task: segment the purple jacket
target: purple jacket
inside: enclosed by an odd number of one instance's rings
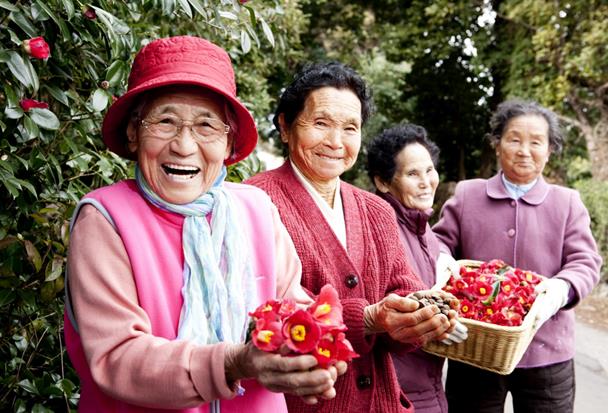
[[[442,370],[445,359],[425,352],[420,349],[413,352],[398,354],[392,354],[394,364],[401,387],[415,407],[416,413],[448,413],[448,408],[442,382]],[[379,196],[388,202],[395,210],[400,230],[400,237],[405,247],[407,258],[414,271],[429,289],[436,281],[435,273],[436,262],[440,252],[439,243],[428,223],[433,210],[423,211],[406,207],[390,194],[377,192]]]
[[[498,258],[515,267],[533,271],[548,277],[558,277],[569,282],[573,293],[568,305],[545,323],[538,332],[517,367],[532,367],[549,365],[571,359],[574,355],[574,313],[570,310],[591,291],[598,281],[601,258],[590,230],[590,217],[577,191],[559,186],[547,184],[541,176],[535,186],[519,200],[514,200],[509,197],[499,174],[488,180],[476,179],[459,182],[455,194],[443,207],[440,220],[433,228],[439,240],[456,259],[462,258],[485,261]]]

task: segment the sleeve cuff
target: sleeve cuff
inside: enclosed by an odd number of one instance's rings
[[[240,382],[227,383],[225,373],[224,363],[226,343],[219,343],[210,346],[198,347],[192,352],[190,363],[190,372],[194,386],[205,402],[209,402],[218,399],[232,399],[238,395],[240,387]]]
[[[359,354],[366,354],[372,351],[376,338],[375,334],[365,336],[364,313],[364,308],[369,304],[366,300],[360,299],[344,299],[342,301],[344,321],[348,328],[346,332],[346,337],[352,345],[354,350]]]

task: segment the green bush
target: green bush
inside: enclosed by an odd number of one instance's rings
[[[608,189],[608,182],[591,179],[586,179],[575,182],[574,187],[580,192],[581,197],[589,212],[591,219],[591,228],[599,250],[603,258],[603,265],[601,273],[601,282],[608,283]]]
[[[79,395],[77,378],[66,359],[62,334],[64,267],[69,238],[68,223],[76,201],[91,189],[128,177],[133,165],[106,151],[100,137],[100,124],[105,110],[115,96],[123,92],[134,53],[149,40],[176,34],[195,34],[210,39],[228,50],[235,63],[240,96],[263,125],[272,100],[266,78],[279,64],[288,49],[289,41],[286,34],[293,30],[294,12],[277,1],[254,1],[243,4],[235,0],[151,0],[125,1],[99,0],[90,4],[72,0],[0,2],[0,128],[2,132],[0,143],[0,228],[0,411],[33,412],[69,411],[75,409]],[[23,40],[42,36],[50,46],[50,57],[46,59],[32,58],[23,48]],[[261,168],[254,157],[230,170],[230,179],[239,181]],[[34,99],[49,106],[23,110],[22,99]]]

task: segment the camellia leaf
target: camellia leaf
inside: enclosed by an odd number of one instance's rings
[[[9,107],[7,106],[4,111],[5,115],[10,119],[20,119],[24,114],[23,110],[19,107]]]
[[[67,15],[68,15],[68,20],[72,18],[73,18],[74,14],[75,14],[75,10],[73,2],[70,0],[62,0],[63,5]]]
[[[4,90],[6,98],[8,102],[8,106],[18,107],[19,103],[19,99],[16,92],[13,89],[10,85],[6,84],[4,86]]]
[[[0,1],[0,7],[13,12],[19,11],[19,8],[9,2],[5,1]]]
[[[40,136],[40,130],[36,124],[31,118],[30,116],[24,116],[23,121],[23,125],[29,136],[28,135],[28,140],[34,139]]]
[[[241,47],[242,51],[246,54],[250,51],[251,47],[251,40],[249,35],[245,30],[241,30],[241,37],[240,35],[241,41]]]
[[[57,130],[60,125],[59,119],[57,117],[53,112],[48,109],[36,108],[32,108],[29,112],[30,117],[36,124],[42,128],[49,130]]]
[[[59,89],[58,87],[51,84],[43,84],[42,88],[47,90],[55,99],[66,106],[69,106],[69,102],[66,93]]]
[[[14,51],[8,51],[9,59],[6,63],[14,77],[25,86],[29,88],[34,88],[34,81],[31,77],[30,70],[26,66],[24,59],[22,58],[20,54]]]
[[[39,87],[39,81],[38,76],[30,60],[26,59],[24,62],[26,68],[29,72],[30,77],[32,80],[33,93],[37,93]]]
[[[238,20],[238,18],[234,13],[220,10],[219,12],[218,10],[219,15],[224,18],[236,21]]]
[[[14,291],[6,289],[2,289],[1,291],[0,289],[0,307],[2,307],[6,305],[11,303],[16,297],[16,295]]]
[[[67,26],[64,20],[60,18],[52,11],[50,7],[43,2],[39,0],[37,0],[36,3],[39,7],[43,9],[57,25],[61,31],[64,41],[69,41],[71,37]]]
[[[188,0],[178,0],[178,2],[181,8],[188,17],[191,18],[193,17],[192,12],[192,10],[189,3],[188,4]]]
[[[46,268],[45,281],[53,281],[59,277],[62,273],[63,269],[63,258],[60,256],[54,256],[53,260],[48,264]]]
[[[38,251],[32,242],[28,240],[23,240],[24,244],[28,258],[30,262],[34,267],[36,272],[40,271],[42,264],[42,260],[40,255]]]
[[[205,9],[205,6],[199,1],[201,0],[188,0],[188,1],[197,12],[206,19],[208,18],[207,13]]]
[[[260,18],[260,20],[262,27],[264,33],[269,42],[272,46],[274,49],[275,45],[275,41],[274,36],[271,29],[264,19]]]
[[[127,70],[127,66],[125,62],[121,60],[116,60],[108,67],[106,76],[106,80],[109,82],[110,86],[118,86],[123,80],[126,76]]]
[[[33,38],[39,36],[38,30],[36,28],[29,20],[25,15],[20,12],[12,12],[9,17],[12,21],[16,23],[29,37]]]

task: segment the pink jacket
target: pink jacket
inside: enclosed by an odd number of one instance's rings
[[[138,305],[148,319],[150,327],[142,326],[142,334],[151,334],[149,338],[136,333],[130,342],[119,344],[125,348],[139,345],[134,341],[145,340],[144,348],[166,346],[166,363],[178,362],[181,357],[189,357],[191,381],[198,395],[183,407],[182,412],[207,412],[209,407],[201,402],[221,398],[221,412],[286,412],[284,395],[267,391],[256,382],[251,380],[242,383],[246,390],[245,395],[235,397],[234,390],[226,386],[223,368],[224,345],[197,346],[175,340],[182,301],[181,295],[183,258],[181,243],[183,217],[157,209],[141,197],[134,181],[129,180],[96,190],[86,196],[86,200],[95,200],[110,216],[127,252],[137,293]],[[68,354],[81,379],[81,394],[79,412],[150,412],[162,407],[174,409],[181,406],[165,405],[166,394],[171,394],[174,377],[165,377],[163,365],[149,366],[144,360],[126,365],[116,360],[115,377],[107,388],[101,389],[91,373],[90,363],[108,362],[96,359],[94,349],[104,337],[89,336],[82,340],[71,321],[66,316],[65,331]],[[243,228],[253,247],[253,266],[258,279],[258,297],[261,302],[276,296],[275,246],[272,211],[274,207],[263,192],[245,185],[226,183],[235,200],[242,220]],[[122,394],[121,383],[125,383],[125,388],[141,388],[141,393],[148,394],[143,401],[140,394]],[[152,383],[158,391],[151,394],[147,390]],[[80,318],[79,322],[94,322]],[[104,357],[114,357],[111,352]],[[108,294],[104,291],[100,291],[100,295]],[[141,327],[127,326],[131,329]],[[78,304],[75,309],[78,315]]]

